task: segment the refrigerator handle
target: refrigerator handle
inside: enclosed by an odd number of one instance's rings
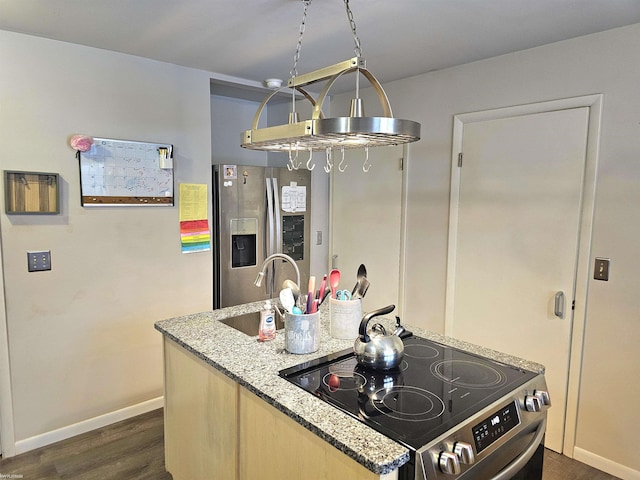
[[[275,236],[274,222],[273,199],[273,194],[272,189],[271,178],[266,178],[265,181],[266,185],[267,205],[267,235],[266,256],[271,255],[276,252],[274,248],[275,241],[274,234]]]
[[[277,178],[273,178],[273,199],[275,231],[275,253],[282,253],[282,225],[280,209],[280,202],[278,184]]]
[[[274,234],[275,236],[274,221],[273,198],[272,179],[267,177],[265,179],[267,202],[266,211],[267,209],[267,221],[266,226],[267,230],[266,235],[266,253],[265,258],[277,252],[274,247],[275,243]],[[268,265],[265,271],[266,275],[265,282],[265,289],[266,293],[273,292],[273,286],[275,277],[274,266],[274,262],[271,262],[271,265]]]

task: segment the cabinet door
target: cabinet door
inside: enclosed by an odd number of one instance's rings
[[[237,384],[233,381],[165,337],[164,344],[165,370],[165,456],[166,469],[172,474],[174,480],[203,480],[220,478],[232,480],[237,478]]]
[[[387,475],[376,475],[344,454],[244,388],[239,388],[240,418],[240,452],[239,479],[244,480],[280,480],[284,478],[314,480],[354,479],[361,480],[388,480],[397,479],[397,470]]]

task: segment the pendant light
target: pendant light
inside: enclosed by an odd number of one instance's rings
[[[303,162],[297,162],[299,152],[309,151],[308,169],[313,151],[325,151],[327,156],[327,165],[325,171],[330,172],[332,165],[332,149],[339,149],[344,157],[344,149],[365,148],[366,159],[363,168],[367,172],[368,147],[388,146],[414,142],[420,139],[420,124],[413,121],[394,118],[388,98],[380,83],[367,68],[362,53],[353,15],[349,6],[349,0],[343,0],[355,43],[355,57],[350,59],[306,74],[298,75],[297,64],[299,60],[307,13],[311,0],[303,0],[304,10],[294,62],[287,85],[271,92],[260,105],[254,117],[252,127],[242,134],[241,146],[248,149],[289,153],[289,168],[299,169]],[[325,118],[322,111],[323,104],[331,88],[340,77],[352,73],[356,74],[355,98],[351,100],[349,117],[335,117]],[[280,125],[258,128],[260,117],[268,101],[276,95],[282,88],[290,88],[292,92],[292,105],[288,123]],[[365,117],[363,102],[359,95],[359,86],[360,74],[366,78],[375,91],[383,111],[383,117]],[[301,121],[296,110],[296,91],[310,102],[313,108],[310,119]],[[304,87],[322,81],[326,82],[318,97],[314,98]]]

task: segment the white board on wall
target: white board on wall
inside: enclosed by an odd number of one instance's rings
[[[130,206],[134,205],[147,206],[174,206],[173,145],[166,144],[119,140],[103,138],[95,138],[89,151],[79,153],[81,190],[81,202],[82,206],[119,205]]]

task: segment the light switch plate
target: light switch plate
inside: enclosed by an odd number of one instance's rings
[[[609,275],[610,259],[604,258],[596,258],[594,268],[594,279],[604,281],[608,281]]]
[[[28,261],[28,271],[30,272],[51,270],[51,255],[50,251],[27,251]]]

